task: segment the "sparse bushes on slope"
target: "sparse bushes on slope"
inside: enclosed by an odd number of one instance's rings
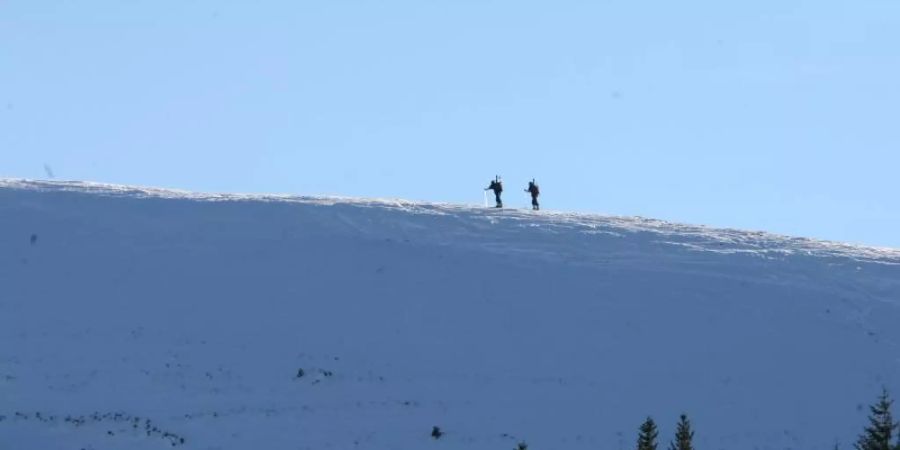
[[[854,450],[900,450],[900,433],[896,433],[900,427],[900,423],[894,421],[891,409],[893,403],[886,389],[880,395],[876,404],[870,406],[869,425],[859,437]],[[674,440],[670,442],[668,450],[694,450],[693,442],[694,432],[691,423],[686,414],[681,414],[677,426]],[[647,417],[640,427],[637,442],[637,450],[657,450],[658,427],[652,417]],[[440,438],[444,433],[438,426],[434,426],[431,435],[434,439]],[[521,440],[514,450],[528,450],[528,445]],[[837,443],[834,450],[838,449]]]
[[[854,450],[900,450],[900,423],[894,421],[891,409],[893,403],[886,389],[880,395],[876,404],[870,406],[869,425],[859,437]],[[694,432],[691,423],[686,414],[681,414],[677,426],[674,440],[670,442],[668,450],[694,450],[693,443]],[[637,450],[657,450],[658,428],[652,417],[647,417],[640,427],[637,442]],[[435,426],[431,436],[437,439],[443,434],[438,427]],[[527,450],[527,444],[522,440],[514,450]],[[840,447],[835,443],[835,450]]]
[[[0,415],[0,422],[31,422],[42,423],[57,428],[66,425],[76,428],[87,426],[101,426],[106,428],[106,436],[113,437],[119,435],[127,435],[132,437],[145,436],[149,438],[158,438],[168,442],[171,447],[177,447],[186,445],[186,438],[179,434],[165,430],[148,418],[130,415],[124,412],[109,412],[105,413],[95,412],[91,414],[75,415],[60,415],[38,412],[33,413],[20,411],[16,411],[11,417]]]

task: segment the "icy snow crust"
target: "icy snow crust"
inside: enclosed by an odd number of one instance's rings
[[[649,414],[660,421],[662,442],[668,442],[678,414],[686,411],[696,424],[698,448],[720,449],[848,448],[864,423],[865,407],[884,385],[900,396],[900,251],[735,230],[716,229],[637,218],[526,211],[388,200],[255,195],[218,195],[78,182],[0,181],[0,449],[160,449],[420,449],[425,448],[510,449],[524,439],[532,449],[631,449],[639,423]],[[428,435],[435,424],[447,433],[436,442]]]

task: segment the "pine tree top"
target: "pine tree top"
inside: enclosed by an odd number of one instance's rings
[[[692,441],[694,434],[689,420],[685,414],[682,414],[678,424],[675,439],[674,441],[670,443],[669,450],[693,450],[693,446]]]
[[[637,444],[637,450],[657,450],[657,442],[658,432],[656,424],[651,417],[648,417],[641,426]]]
[[[874,405],[870,406],[869,425],[865,429],[864,433],[860,435],[855,445],[856,450],[900,450],[900,442],[894,443],[893,440],[894,433],[898,427],[898,423],[894,421],[891,410],[893,402],[890,397],[886,389],[883,390],[878,400]]]

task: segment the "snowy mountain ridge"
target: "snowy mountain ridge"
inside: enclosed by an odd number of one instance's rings
[[[781,235],[765,232],[682,224],[634,216],[630,217],[548,211],[538,212],[509,208],[499,211],[477,205],[420,202],[398,199],[371,199],[335,196],[301,196],[295,195],[202,193],[178,190],[78,181],[55,181],[0,178],[0,188],[53,192],[75,192],[99,195],[188,200],[214,202],[281,202],[325,206],[346,205],[404,211],[411,214],[477,216],[487,221],[505,220],[513,225],[575,230],[589,234],[653,233],[661,241],[695,250],[722,253],[754,253],[762,257],[779,255],[802,254],[829,257],[838,257],[884,264],[900,264],[900,249],[869,246]]]
[[[650,414],[659,422],[661,445],[667,444],[679,414],[688,413],[696,428],[696,447],[702,450],[848,449],[865,424],[866,407],[884,387],[900,396],[900,251],[759,233],[674,224],[646,219],[385,200],[260,195],[207,194],[91,183],[0,179],[0,449],[305,449],[511,449],[524,440],[530,449],[632,449],[639,424]],[[445,432],[438,440],[430,435],[435,425]]]

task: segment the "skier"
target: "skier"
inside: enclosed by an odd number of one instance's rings
[[[496,208],[503,208],[501,197],[502,189],[502,182],[499,176],[496,176],[495,178],[485,190],[485,191],[490,190],[494,191],[496,203]]]
[[[534,179],[528,183],[528,188],[524,191],[530,193],[532,201],[533,210],[539,210],[538,197],[540,193],[539,188]]]

